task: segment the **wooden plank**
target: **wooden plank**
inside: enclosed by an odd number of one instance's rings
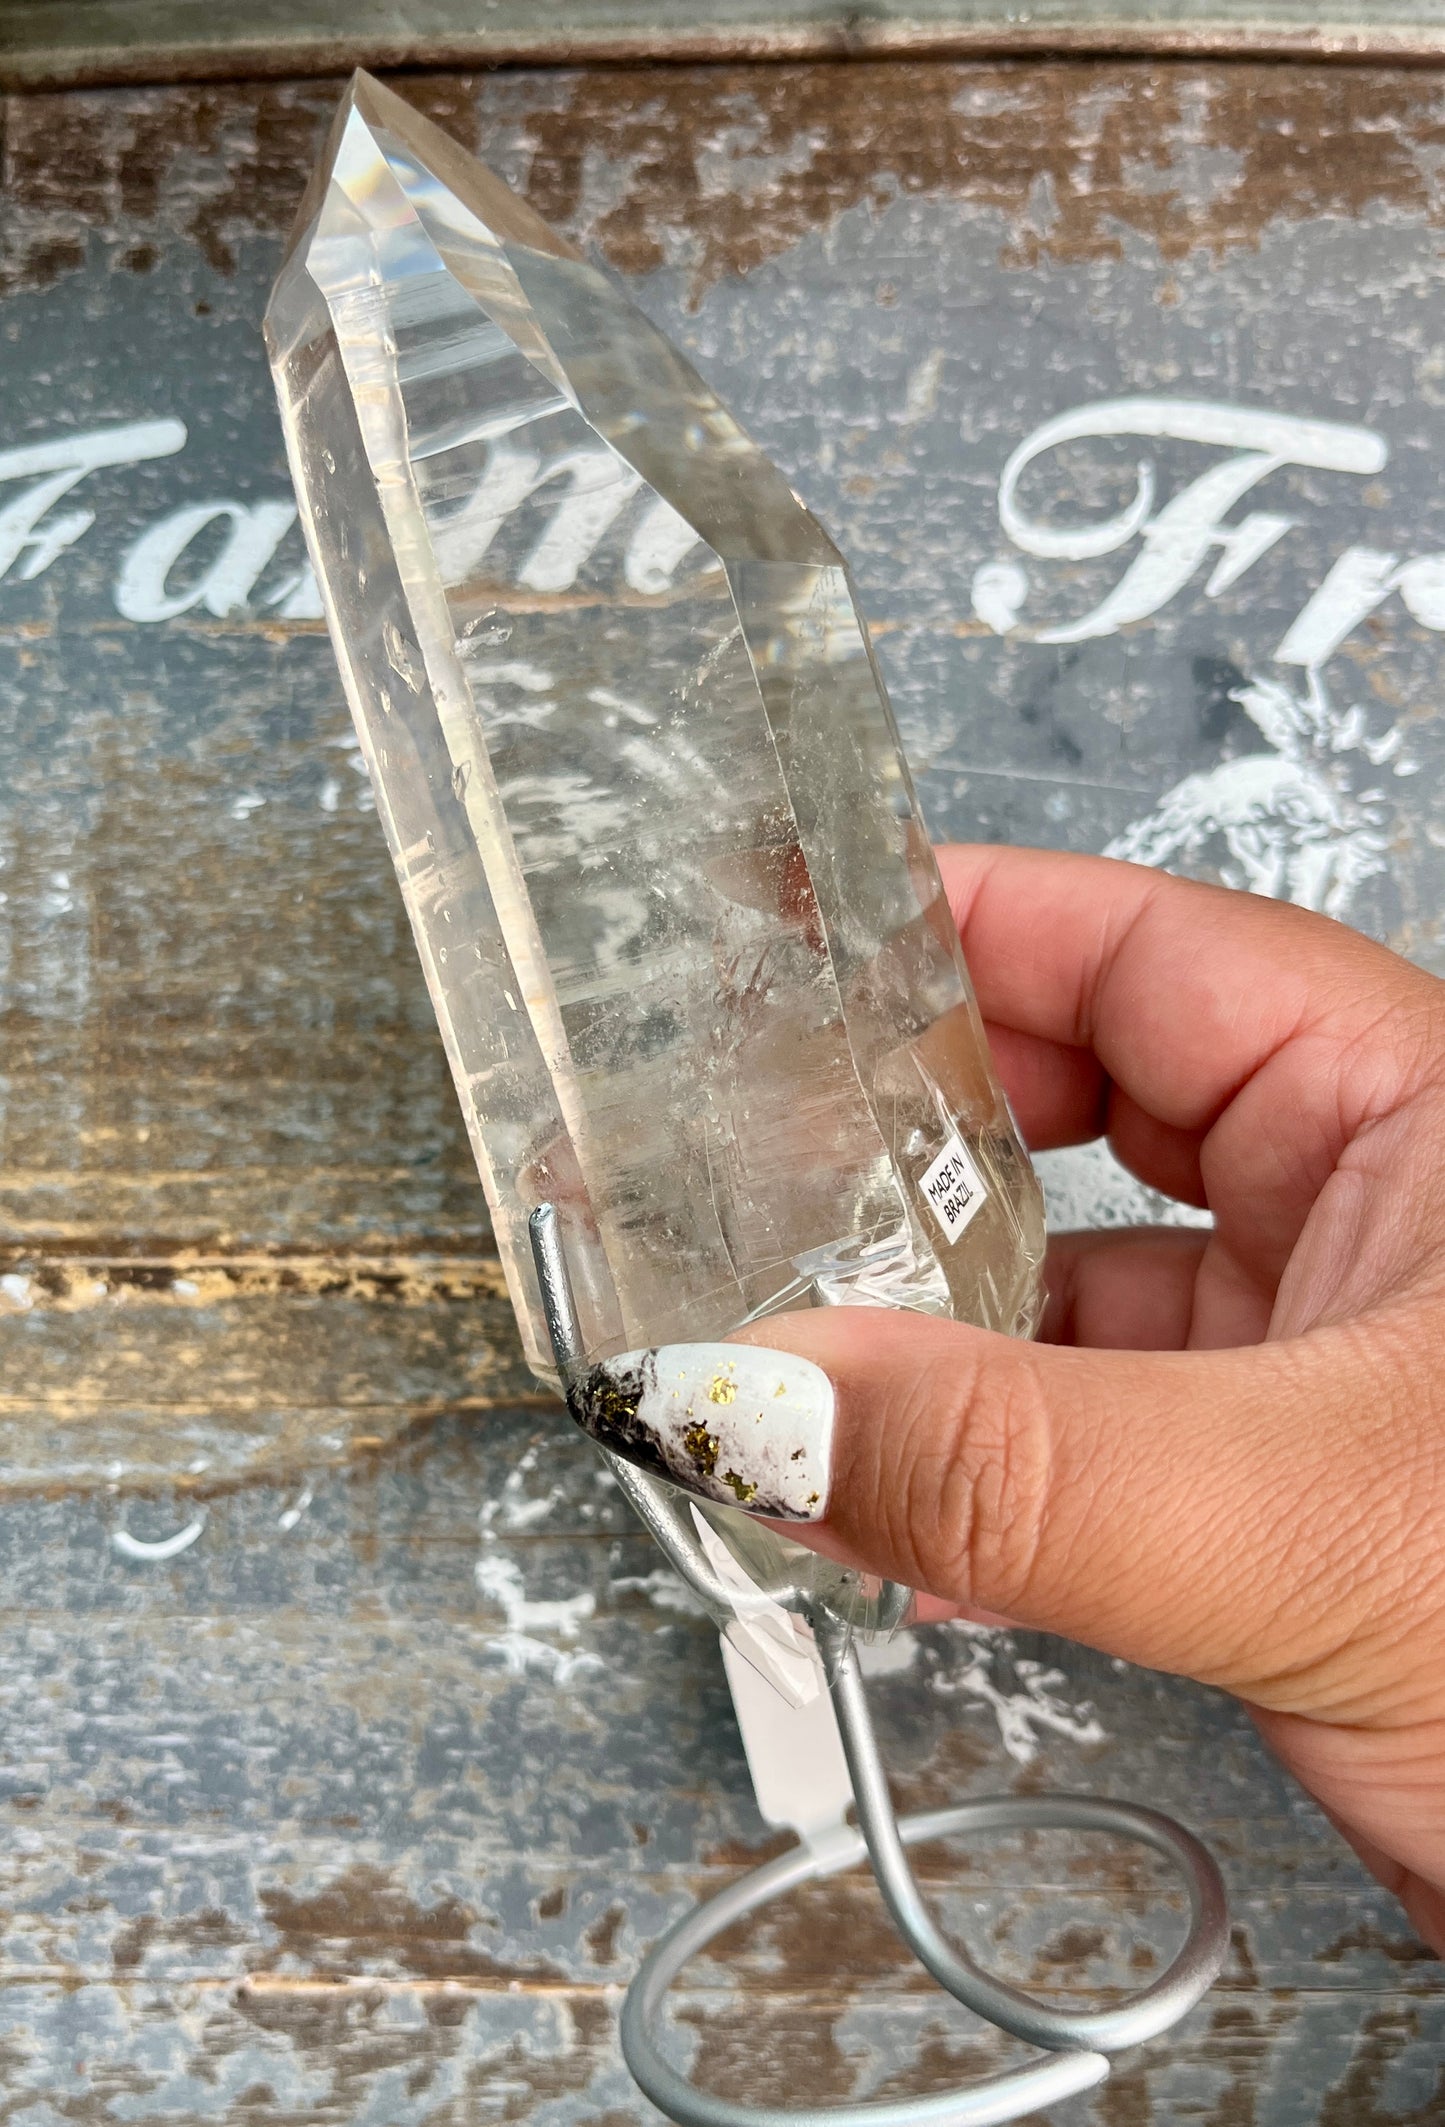
[[[555,1407],[528,1400],[481,1198],[322,632],[295,607],[299,553],[257,325],[286,225],[334,102],[334,83],[277,82],[20,96],[4,105],[0,450],[174,423],[173,448],[88,472],[0,576],[0,1806],[0,2004],[6,2105],[101,2122],[176,2119],[651,2127],[615,2052],[615,1988],[670,1916],[772,1846],[753,1809],[714,1646]],[[409,91],[634,286],[816,503],[854,560],[935,830],[1097,848],[1130,837],[1151,860],[1312,896],[1445,972],[1442,622],[1427,572],[1393,588],[1307,672],[1279,654],[1346,549],[1416,561],[1445,552],[1438,432],[1445,88],[1428,71],[862,60],[853,65],[566,69],[412,80]],[[872,1683],[901,1803],[914,1809],[1016,1782],[1141,1794],[1199,1825],[1229,1873],[1237,1933],[1227,1979],[1179,2036],[1146,2051],[1060,2125],[1441,2123],[1442,1969],[1224,1700],[1054,1643],[931,1629],[884,1655]],[[864,1885],[843,1882],[773,1915],[690,1977],[677,2036],[722,2088],[773,2098],[941,2087],[982,2059],[968,2028],[900,1961]],[[1289,532],[1210,596],[1222,526],[1151,612],[1084,631],[1140,551],[1053,558],[1024,550],[999,520],[1000,473],[1044,420],[1141,396],[1270,417],[1283,463],[1236,507],[1290,518]],[[1032,1842],[924,1857],[948,1922],[1031,1985],[1125,1985],[1165,1949],[1172,1909],[1137,1863]],[[1149,455],[1161,506],[1219,460],[1220,446],[1131,435],[1121,428],[1037,459],[1018,509],[1057,527],[1117,513]],[[1055,1203],[1097,1219],[1152,1209],[1105,1161],[1053,1163]],[[1291,460],[1302,417],[1375,438],[1368,476]],[[136,559],[182,509],[225,508],[160,580]],[[215,573],[234,510],[279,542],[253,582]],[[1231,812],[1240,762],[1275,798]],[[63,510],[95,517],[47,544]]]
[[[101,2119],[233,2119],[254,2107],[278,2127],[351,2127],[369,2112],[460,2127],[470,2119],[602,2118],[619,2127],[661,2118],[638,2098],[608,2042],[613,1998],[602,1986],[481,1996],[450,1981],[433,1987],[414,1981],[399,1986],[310,1984],[221,1987],[106,1984],[74,1996],[41,1984],[16,1989],[8,1999],[5,2038],[9,2088],[32,2106],[54,2091],[57,2059],[79,2060],[83,2073],[70,2081]],[[678,2002],[679,2053],[691,2052],[708,2084],[746,2101],[786,2106],[804,2088],[823,2103],[945,2091],[1019,2057],[965,2029],[957,2012],[909,2002],[841,2013],[836,1998],[808,1997],[759,2017],[756,2008],[689,1993]],[[1305,2122],[1284,2074],[1261,2085],[1256,2073],[1273,2043],[1291,2064],[1331,2054],[1336,2118],[1432,2127],[1441,2115],[1429,2091],[1430,2051],[1438,2065],[1442,2034],[1438,2017],[1395,2017],[1363,2007],[1369,2036],[1353,2062],[1340,2055],[1308,2003],[1289,2008],[1222,2007],[1176,2042],[1172,2058],[1156,2043],[1109,2085],[1115,2120],[1170,2118],[1171,2092],[1186,2084],[1221,2107],[1220,2119],[1249,2118],[1257,2100],[1273,2108],[1254,2117]],[[1389,2109],[1399,2088],[1427,2093],[1409,2114]]]
[[[173,1253],[163,1258],[38,1257],[21,1250],[5,1287],[8,1318],[0,1347],[25,1354],[25,1370],[0,1383],[0,1491],[74,1491],[94,1486],[175,1484],[204,1498],[257,1472],[297,1474],[382,1450],[448,1411],[553,1402],[536,1387],[516,1348],[515,1325],[495,1261],[416,1255]],[[34,1379],[53,1381],[38,1427]]]
[[[0,28],[0,87],[23,88],[328,73],[356,64],[374,67],[725,61],[1021,52],[1168,53],[1427,60],[1445,54],[1445,16],[1438,0],[1359,0],[1320,11],[1305,0],[1037,0],[1025,10],[995,0],[875,0],[863,10],[833,0],[714,0],[701,14],[684,0],[461,0],[412,0],[402,19],[388,1],[247,0],[218,14],[202,0],[12,0]]]

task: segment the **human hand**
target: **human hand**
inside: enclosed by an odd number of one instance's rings
[[[1213,1211],[1213,1231],[1167,1229],[1061,1235],[1050,1245],[1045,1342],[1034,1346],[924,1316],[848,1308],[767,1319],[743,1338],[817,1362],[837,1392],[827,1520],[798,1534],[840,1558],[946,1599],[1225,1688],[1249,1704],[1265,1737],[1437,1948],[1445,1949],[1445,985],[1324,917],[1107,860],[1006,849],[949,848],[939,857],[1002,1078],[1033,1150],[1107,1137],[1124,1165],[1156,1190]]]

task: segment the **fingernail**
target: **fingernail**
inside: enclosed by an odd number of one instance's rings
[[[835,1396],[828,1376],[810,1361],[758,1347],[717,1344],[680,1344],[623,1354],[599,1363],[569,1387],[567,1401],[575,1421],[601,1446],[701,1496],[763,1516],[802,1521],[820,1520],[827,1509]]]

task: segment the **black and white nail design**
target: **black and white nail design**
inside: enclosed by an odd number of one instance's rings
[[[574,1418],[593,1439],[613,1452],[704,1497],[760,1515],[802,1521],[820,1520],[827,1509],[835,1396],[828,1375],[808,1360],[759,1348],[718,1344],[681,1344],[623,1354],[596,1365],[568,1388],[568,1405]]]

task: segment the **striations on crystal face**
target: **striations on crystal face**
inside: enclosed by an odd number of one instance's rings
[[[840,555],[781,475],[644,314],[496,178],[385,87],[358,75],[344,102],[273,292],[266,328],[309,547],[488,1199],[531,1365],[555,1380],[527,1240],[527,1212],[544,1199],[559,1207],[590,1363],[625,1350],[716,1338],[757,1314],[813,1304],[912,1306],[1024,1335],[1035,1326],[1043,1232],[1040,1196],[998,1087],[879,671]]]

